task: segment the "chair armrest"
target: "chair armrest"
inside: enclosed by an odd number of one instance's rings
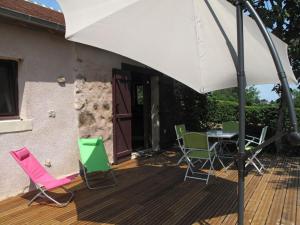
[[[245,139],[246,143],[247,142],[245,146],[247,146],[251,144],[254,144],[259,145],[259,143],[253,140]]]
[[[246,139],[247,138],[254,140],[259,140],[260,138],[248,135],[246,135]]]

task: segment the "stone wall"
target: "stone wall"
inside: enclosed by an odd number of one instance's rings
[[[112,149],[113,142],[112,137],[112,129],[113,125],[112,120],[112,85],[108,82],[104,83],[99,81],[87,82],[85,77],[81,76],[83,77],[78,77],[75,81],[75,99],[74,108],[78,111],[79,129],[79,136],[84,138],[93,137],[97,137],[101,136],[105,143],[106,149]],[[112,151],[107,151],[110,159],[113,159]]]

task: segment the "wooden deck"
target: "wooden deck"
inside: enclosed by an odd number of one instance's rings
[[[171,225],[180,224],[184,225],[193,224],[223,224],[231,225],[236,224],[237,219],[236,208],[236,188],[237,174],[234,168],[230,169],[226,172],[222,170],[217,170],[217,178],[212,178],[207,186],[202,181],[190,180],[183,183],[183,178],[185,170],[184,166],[179,168],[174,163],[176,158],[168,156],[136,161],[132,160],[116,166],[115,171],[119,185],[114,188],[92,191],[87,189],[80,178],[67,187],[75,192],[75,198],[66,208],[58,208],[48,204],[35,203],[28,208],[27,203],[32,194],[15,197],[0,202],[0,224],[105,224],[150,225],[167,224]],[[268,168],[267,172],[261,177],[254,172],[250,172],[246,179],[245,208],[245,224],[265,224],[274,225],[278,224],[291,225],[300,224],[300,189],[299,172],[300,160],[292,159],[266,159],[265,162]],[[55,191],[59,199],[64,200],[59,190]]]

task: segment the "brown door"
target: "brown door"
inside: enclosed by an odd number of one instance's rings
[[[131,78],[129,73],[124,71],[118,70],[113,70],[113,135],[114,161],[116,162],[121,159],[125,157],[130,155],[132,151],[132,136],[131,125],[132,121],[131,100]]]

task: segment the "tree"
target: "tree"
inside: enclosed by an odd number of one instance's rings
[[[293,90],[292,94],[293,93],[295,107],[298,108],[300,108],[300,90],[298,89],[294,89],[296,90]]]
[[[210,94],[210,98],[214,100],[225,101],[232,101],[237,102],[238,100],[238,89],[236,88],[230,88],[226,89],[215,91]]]
[[[229,88],[227,89],[215,91],[210,94],[210,98],[213,100],[224,101],[230,101],[237,102],[238,100],[238,89],[236,88]],[[246,105],[252,105],[260,103],[259,94],[259,92],[255,86],[251,86],[247,88],[246,89]]]
[[[297,78],[300,78],[300,0],[250,0],[250,1],[262,19],[265,24],[272,32],[276,36],[288,44],[288,50],[291,63],[294,72]],[[228,0],[230,2],[234,4],[235,0]]]
[[[246,105],[250,105],[249,106],[256,104],[259,104],[260,102],[259,96],[259,92],[257,88],[254,86],[250,86],[250,87],[246,89]]]

